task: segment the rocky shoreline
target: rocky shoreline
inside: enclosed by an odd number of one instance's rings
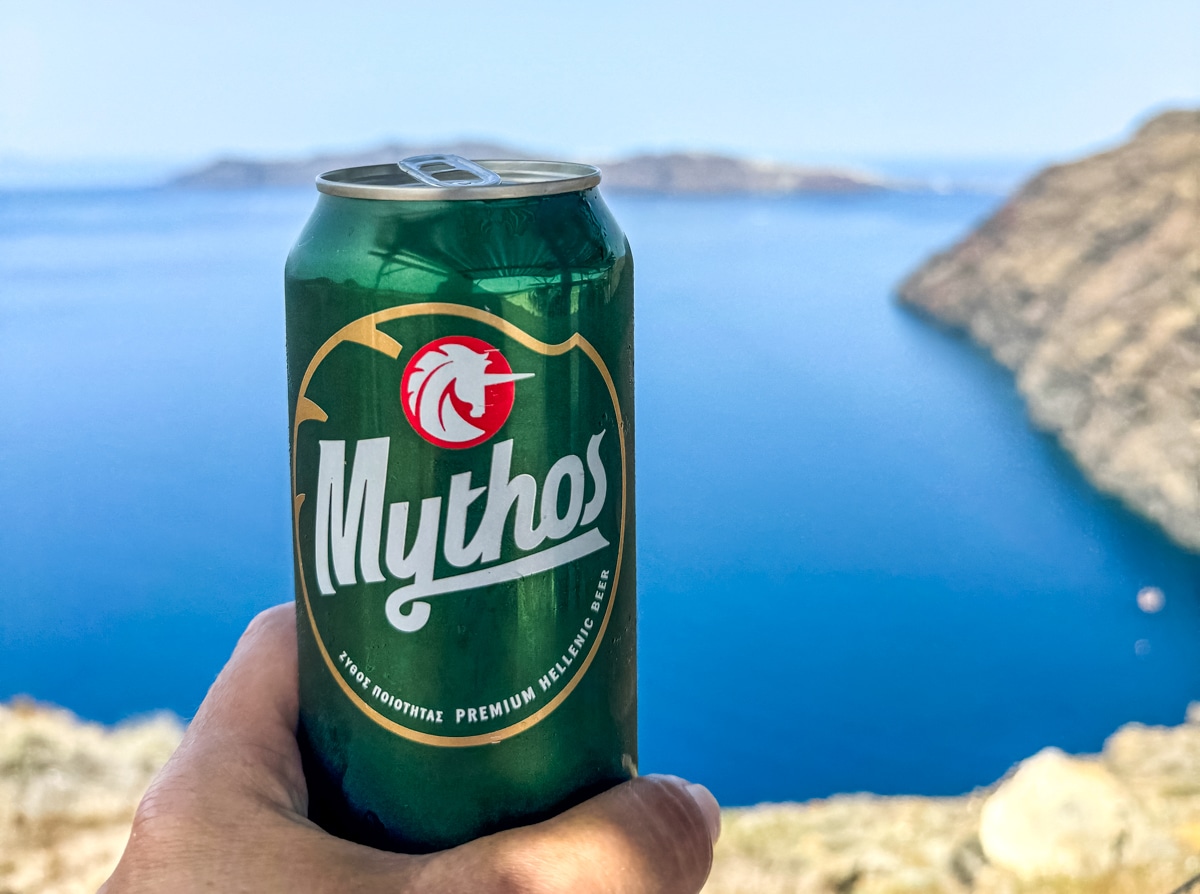
[[[1044,170],[1016,193],[997,213],[955,246],[929,260],[898,287],[899,300],[985,345],[999,362],[1012,369],[1035,425],[1055,434],[1095,485],[1161,526],[1178,544],[1200,551],[1200,237],[1200,111],[1174,111],[1150,120],[1126,144],[1083,160]]]
[[[1025,761],[993,786],[953,798],[891,797],[856,794],[798,804],[766,804],[723,811],[724,828],[706,894],[965,894],[1168,894],[1200,872],[1200,705],[1193,706],[1184,725],[1167,728],[1129,724],[1110,737],[1100,755],[1072,757],[1050,748]],[[151,778],[177,745],[183,729],[177,720],[164,715],[109,728],[77,720],[68,711],[23,701],[0,705],[0,894],[90,894],[103,882],[121,854],[136,805]]]

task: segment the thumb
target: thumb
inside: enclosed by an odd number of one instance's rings
[[[262,612],[252,621],[192,721],[179,748],[153,786],[157,797],[159,788],[187,792],[199,800],[224,798],[233,793],[254,796],[260,803],[304,815],[308,798],[295,737],[298,710],[297,653],[294,604],[284,604]]]
[[[558,816],[537,825],[507,831],[468,844],[451,853],[468,860],[454,867],[460,871],[469,866],[477,872],[476,878],[496,878],[496,889],[541,892],[573,891],[577,894],[697,894],[711,869],[713,846],[720,832],[720,813],[716,800],[706,788],[672,776],[645,776],[617,786]]]

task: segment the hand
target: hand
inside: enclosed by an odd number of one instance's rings
[[[195,891],[307,894],[311,892],[401,892],[417,894],[696,894],[706,880],[720,826],[718,803],[706,789],[669,776],[647,776],[622,784],[546,822],[491,835],[440,853],[414,856],[383,852],[331,836],[307,819],[307,789],[295,736],[298,714],[297,652],[294,607],[285,604],[262,613],[250,625],[198,711],[176,753],[155,779],[139,806],[124,856],[100,894],[185,894]]]

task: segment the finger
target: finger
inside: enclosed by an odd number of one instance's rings
[[[252,795],[275,807],[307,813],[307,793],[295,737],[298,712],[298,667],[294,604],[285,604],[263,611],[251,622],[196,714],[178,751],[164,772],[179,787],[194,792],[203,790],[220,799],[231,793]]]
[[[707,789],[670,776],[647,776],[624,783],[546,822],[490,836],[444,854],[458,862],[425,866],[439,875],[448,868],[474,876],[475,885],[464,890],[500,891],[515,890],[532,894],[571,891],[575,894],[697,894],[711,869],[713,847],[720,830],[719,806]],[[445,890],[458,890],[450,883]]]

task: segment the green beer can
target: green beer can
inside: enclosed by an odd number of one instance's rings
[[[335,834],[373,846],[424,853],[543,818],[637,774],[633,377],[633,269],[627,240],[598,192],[599,171],[587,165],[534,161],[470,161],[454,156],[420,156],[393,164],[337,170],[318,177],[319,202],[287,260],[285,282],[295,573],[300,656],[300,738],[314,820]]]

